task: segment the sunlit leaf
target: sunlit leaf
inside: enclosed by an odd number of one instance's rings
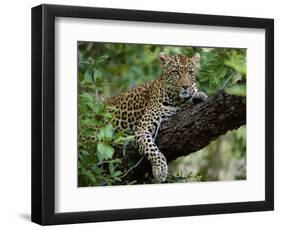
[[[233,95],[242,96],[246,96],[246,86],[244,85],[235,85],[233,86],[225,89],[226,93]]]
[[[114,130],[112,124],[109,124],[105,126],[104,129],[104,137],[107,139],[111,140],[113,136],[113,132]]]
[[[97,148],[97,152],[99,153],[101,158],[103,157],[105,159],[111,159],[113,157],[114,151],[113,147],[108,144],[104,142],[98,142]],[[102,161],[101,159],[100,161]]]

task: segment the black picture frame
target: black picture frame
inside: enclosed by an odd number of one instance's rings
[[[225,16],[147,11],[101,8],[54,5],[42,5],[32,8],[32,210],[32,221],[41,225],[64,224],[90,222],[169,217],[245,212],[273,210],[274,206],[274,19],[269,19]],[[265,68],[266,112],[265,165],[265,201],[195,205],[164,207],[96,211],[61,213],[55,213],[55,64],[55,48],[54,44],[55,30],[55,17],[63,17],[97,19],[119,20],[145,22],[203,25],[248,28],[258,28],[265,29]]]

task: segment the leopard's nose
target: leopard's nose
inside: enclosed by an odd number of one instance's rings
[[[190,87],[187,85],[182,85],[182,88],[186,90],[187,89]]]

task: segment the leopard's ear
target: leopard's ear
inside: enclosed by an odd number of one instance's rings
[[[200,66],[200,62],[201,56],[200,58],[200,53],[197,52],[192,58],[192,60],[196,67],[199,67]]]
[[[162,51],[159,55],[159,60],[162,68],[166,68],[165,67],[169,61],[169,56],[167,55],[163,52]]]

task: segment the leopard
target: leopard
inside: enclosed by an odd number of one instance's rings
[[[190,57],[182,54],[168,55],[161,51],[158,56],[162,73],[159,78],[142,84],[111,98],[107,100],[107,104],[114,108],[113,117],[114,128],[117,130],[125,130],[134,135],[139,154],[145,157],[151,163],[153,179],[154,183],[160,183],[165,182],[168,174],[168,167],[167,160],[165,156],[156,145],[155,141],[160,126],[163,121],[167,121],[170,117],[176,113],[188,104],[198,103],[205,100],[209,97],[203,91],[199,91],[196,82],[200,66],[200,54],[196,53]]]

